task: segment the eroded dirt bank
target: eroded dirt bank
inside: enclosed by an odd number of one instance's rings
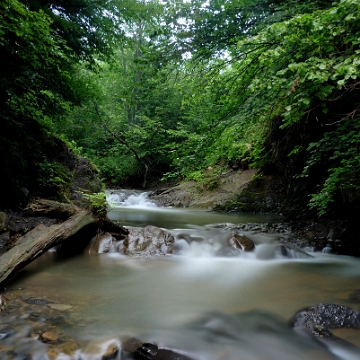
[[[247,170],[230,170],[213,181],[208,183],[191,181],[168,187],[159,187],[150,193],[150,197],[162,206],[203,208],[211,211],[228,212],[275,213],[282,215],[284,220],[288,225],[294,235],[293,243],[303,248],[310,246],[317,250],[321,250],[325,248],[331,248],[334,253],[346,255],[360,256],[360,246],[358,242],[358,233],[357,226],[350,219],[341,218],[316,219],[306,207],[303,211],[295,211],[287,197],[283,178],[272,175],[263,175],[257,168]],[[205,186],[211,183],[213,186]]]

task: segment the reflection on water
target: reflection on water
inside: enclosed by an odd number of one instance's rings
[[[189,210],[181,209],[167,209],[154,207],[154,208],[141,209],[135,208],[116,208],[109,211],[108,216],[111,220],[119,221],[122,226],[141,226],[152,225],[165,228],[185,228],[192,227],[195,225],[201,225],[230,222],[235,224],[242,223],[271,222],[280,220],[279,216],[264,214],[265,215],[251,214],[242,215],[236,214],[223,214],[208,212],[196,209]]]
[[[166,226],[180,242],[186,238],[194,248],[182,255],[161,257],[154,259],[131,259],[118,254],[85,255],[59,262],[43,262],[43,266],[32,265],[20,276],[13,281],[10,287],[33,291],[38,296],[73,306],[64,312],[69,318],[63,329],[67,334],[85,341],[104,336],[134,336],[143,340],[184,351],[196,359],[206,360],[273,359],[357,359],[360,355],[331,344],[332,352],[311,338],[292,331],[288,326],[288,319],[300,309],[323,302],[347,305],[359,310],[359,303],[349,300],[350,293],[359,289],[360,267],[359,259],[322,253],[290,259],[276,253],[277,236],[253,232],[245,233],[257,244],[256,252],[230,257],[214,256],[214,249],[221,245],[222,238],[227,234],[227,230],[210,227],[205,224],[217,222],[254,222],[254,217],[218,215],[199,211],[173,210],[158,210],[152,219],[153,210],[143,213],[139,210],[115,209],[110,212],[111,217],[128,217],[125,222],[131,226],[147,224]],[[354,329],[348,339],[354,342]],[[348,337],[340,331],[340,336]]]
[[[169,229],[180,228],[186,228],[198,225],[203,225],[228,222],[236,224],[253,222],[255,223],[280,221],[281,217],[273,214],[223,214],[194,209],[165,208],[157,207],[155,203],[149,199],[147,193],[132,190],[128,191],[120,190],[107,190],[107,198],[111,207],[108,216],[111,220],[119,221],[121,225],[128,226],[141,226],[152,225]]]
[[[292,359],[300,359],[311,341],[296,336],[287,327],[287,321],[299,309],[322,302],[328,302],[359,307],[348,301],[349,294],[358,287],[360,268],[358,260],[342,257],[336,258],[326,254],[306,260],[260,260],[253,258],[193,258],[181,257],[150,260],[127,259],[117,254],[103,254],[98,256],[84,256],[51,265],[39,271],[28,269],[28,276],[13,283],[13,287],[31,288],[34,292],[73,306],[67,311],[71,316],[73,325],[65,331],[73,336],[88,339],[109,335],[131,335],[142,339],[182,349],[199,355],[206,353],[206,359],[219,359],[210,355],[217,348],[218,352],[227,351],[228,359],[237,359],[235,355],[240,350],[238,341],[245,342],[246,358],[259,358],[263,359],[284,358],[290,354]],[[269,341],[274,347],[272,355],[267,358],[262,349],[255,346],[259,341]],[[256,317],[244,326],[242,321],[236,320],[235,324],[227,323],[234,313],[240,319],[248,313]],[[215,329],[193,324],[205,317],[207,323],[214,322]],[[316,359],[321,347],[306,359]],[[221,320],[220,331],[217,326],[219,315]],[[233,338],[235,329],[238,334]],[[220,339],[214,339],[216,333]]]

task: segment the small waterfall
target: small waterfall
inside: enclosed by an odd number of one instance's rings
[[[148,193],[134,190],[106,190],[106,198],[108,203],[111,208],[123,207],[136,208],[153,208],[157,207],[156,203],[148,198]]]

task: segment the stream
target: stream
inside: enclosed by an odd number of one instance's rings
[[[347,256],[339,256],[324,252],[280,251],[279,242],[291,236],[284,227],[280,232],[263,232],[261,224],[281,223],[281,218],[275,215],[219,214],[196,209],[160,208],[143,192],[114,190],[106,192],[111,206],[107,217],[130,229],[152,225],[166,229],[176,238],[177,254],[148,259],[133,258],[117,253],[92,255],[84,254],[67,259],[57,260],[54,252],[49,252],[28,266],[11,281],[5,294],[9,300],[9,314],[2,314],[0,333],[0,359],[12,359],[12,357],[2,357],[4,346],[8,354],[13,348],[18,354],[31,353],[34,360],[50,359],[65,360],[93,360],[102,358],[86,352],[88,344],[95,341],[136,338],[185,355],[194,360],[237,360],[360,359],[360,331],[353,329],[336,329],[331,332],[349,343],[319,341],[308,335],[290,328],[289,319],[301,309],[321,303],[331,303],[348,306],[360,311],[360,296],[353,296],[360,288],[360,259]],[[255,252],[223,252],[223,239],[234,230],[229,224],[237,225],[241,232],[255,243]],[[49,354],[48,348],[53,343],[44,344],[29,338],[52,329],[60,336],[59,341],[64,343],[75,342],[77,351]],[[10,326],[15,332],[2,336]],[[126,358],[119,352],[114,359]],[[29,359],[24,357],[12,355],[14,359]],[[16,308],[21,309],[22,314],[16,314]],[[216,224],[227,224],[219,228]]]

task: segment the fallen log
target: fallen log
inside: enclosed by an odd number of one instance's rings
[[[15,272],[24,267],[51,248],[63,242],[76,234],[89,225],[93,224],[97,221],[90,212],[86,210],[81,210],[66,221],[62,223],[49,226],[50,227],[39,226],[30,231],[23,237],[18,240],[16,245],[0,257],[0,290],[4,284]]]

